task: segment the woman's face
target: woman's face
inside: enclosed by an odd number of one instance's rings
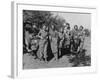
[[[26,25],[27,28],[31,28],[31,25],[27,24]]]
[[[36,25],[33,25],[33,28],[36,28]]]
[[[66,33],[67,29],[67,27],[64,28],[64,33]]]
[[[63,29],[61,27],[60,32],[63,32]]]
[[[65,27],[64,30],[67,30],[67,27]]]
[[[52,29],[54,29],[54,26],[52,24]]]
[[[81,32],[83,30],[83,26],[80,26],[79,29]]]
[[[68,23],[66,26],[67,27],[69,27]]]
[[[76,24],[74,27],[75,30],[78,30],[78,26]]]
[[[43,24],[43,30],[47,29],[46,28],[45,24],[44,26]]]

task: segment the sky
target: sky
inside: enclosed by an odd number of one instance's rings
[[[71,13],[67,12],[69,13],[65,12],[67,13],[63,12],[51,12],[55,15],[57,15],[65,19],[66,21],[66,22],[70,23],[70,26],[73,27],[74,25],[78,25],[78,28],[81,24],[84,28],[91,29],[91,14],[86,13],[88,14],[84,13]]]

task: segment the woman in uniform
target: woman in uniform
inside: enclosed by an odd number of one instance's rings
[[[57,46],[58,34],[54,27],[54,26],[53,24],[49,32],[51,37],[51,48],[52,52],[54,55],[55,60],[57,61],[58,59],[58,50]]]
[[[78,48],[80,44],[80,39],[78,37],[79,29],[78,31],[78,27],[79,26],[75,25],[73,31],[72,29],[72,33],[71,46],[71,53],[76,55],[77,53],[78,55],[79,50],[78,52]]]
[[[62,27],[58,33],[58,42],[57,40],[58,44],[58,57],[61,57],[62,51],[62,45],[64,38],[63,33],[63,29]]]
[[[83,46],[84,46],[85,34],[84,28],[85,27],[81,26],[79,28],[79,33],[78,34],[80,41],[80,45],[78,49],[78,51],[82,52]]]
[[[65,54],[70,54],[70,45],[71,47],[70,42],[70,24],[68,23],[66,23],[66,25],[64,29],[64,38],[63,43],[64,47],[63,45],[64,51]]]
[[[43,60],[44,57],[46,63],[47,61],[47,54],[46,50],[47,46],[47,35],[46,26],[44,24],[43,26],[39,33],[38,32],[38,37],[40,37],[39,44],[39,49],[37,53],[39,59],[42,60]]]

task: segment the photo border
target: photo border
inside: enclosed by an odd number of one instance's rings
[[[34,4],[28,3],[28,4],[26,3],[12,2],[12,17],[13,15],[12,20],[12,45],[13,43],[12,47],[13,51],[12,49],[12,57],[11,55],[12,61],[12,65],[11,65],[12,67],[11,76],[15,78],[32,77],[48,76],[61,75],[63,75],[75,73],[85,73],[96,72],[97,66],[97,62],[96,64],[97,60],[96,53],[94,52],[96,52],[93,45],[95,45],[95,42],[93,42],[95,37],[94,27],[96,27],[96,8],[92,8],[80,7],[63,6],[49,5],[44,5]],[[22,31],[23,31],[22,12],[23,9],[29,10],[30,9],[34,10],[36,9],[40,10],[40,9],[44,10],[48,10],[48,9],[52,11],[56,11],[58,8],[58,11],[63,11],[61,10],[69,12],[71,11],[74,12],[80,12],[84,13],[86,12],[91,14],[91,37],[92,35],[91,42],[91,66],[89,67],[72,67],[68,68],[70,67],[62,68],[63,67],[59,68],[49,68],[41,69],[23,70],[22,65],[22,55],[23,57],[22,52],[23,52],[22,49],[24,48],[21,48],[23,44],[22,43],[23,36]],[[30,6],[32,7],[29,7]],[[93,54],[94,53],[96,54]]]

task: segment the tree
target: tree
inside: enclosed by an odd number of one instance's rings
[[[26,24],[27,22],[32,24],[33,26],[34,22],[38,28],[41,28],[43,24],[47,25],[49,28],[51,25],[55,25],[54,26],[57,30],[62,27],[63,27],[63,22],[64,24],[65,20],[61,18],[57,15],[58,16],[53,16],[53,14],[49,11],[39,11],[27,10],[23,10],[23,24]],[[24,25],[24,27],[25,27],[25,26]]]
[[[35,22],[35,24],[38,28],[42,28],[41,27],[43,24],[47,25],[50,21],[50,18],[52,14],[50,12],[46,11],[34,11],[28,10],[24,10],[23,13],[23,22],[24,24],[28,22],[32,24],[32,26]],[[49,19],[49,22],[48,21]]]

